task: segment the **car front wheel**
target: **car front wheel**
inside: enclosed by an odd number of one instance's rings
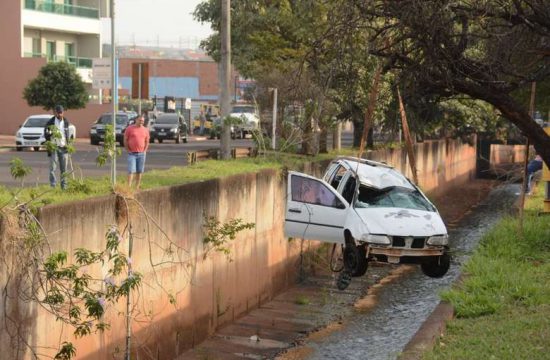
[[[451,259],[450,255],[447,252],[442,255],[434,258],[434,260],[421,264],[421,268],[423,273],[427,276],[434,278],[440,278],[444,276],[448,271],[450,267],[450,263]]]
[[[40,149],[40,147],[38,146],[34,146],[33,149],[34,151],[38,152]]]
[[[345,269],[349,271],[353,277],[358,277],[363,275],[366,273],[368,266],[368,262],[366,258],[366,251],[365,246],[357,246],[354,244],[347,244],[344,249],[344,263]]]

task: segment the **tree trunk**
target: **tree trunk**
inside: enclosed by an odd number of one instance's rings
[[[333,150],[340,150],[341,148],[342,125],[342,123],[340,122],[338,122],[335,127],[333,133]]]
[[[328,147],[327,143],[328,129],[326,125],[322,124],[320,129],[319,138],[319,153],[328,153]]]

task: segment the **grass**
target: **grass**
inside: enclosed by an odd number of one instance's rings
[[[550,359],[550,215],[539,216],[543,202],[543,187],[540,183],[536,195],[529,198],[526,205],[523,233],[519,229],[518,219],[508,218],[503,220],[483,238],[481,244],[464,268],[465,277],[461,284],[442,294],[442,298],[454,305],[456,317],[447,324],[447,334],[439,339],[434,349],[424,354],[423,359]]]
[[[328,154],[322,154],[314,157],[289,154],[275,154],[271,156],[262,156],[254,158],[243,158],[227,160],[210,160],[202,161],[186,167],[174,167],[167,170],[154,170],[144,173],[142,181],[142,189],[148,189],[166,186],[177,185],[225,177],[237,174],[257,172],[269,168],[281,169],[286,167],[292,169],[302,163],[327,159],[331,159],[340,154],[333,152]],[[35,206],[78,200],[104,195],[112,193],[109,177],[94,177],[71,181],[67,191],[62,191],[58,188],[52,189],[46,185],[20,188],[16,187],[11,188],[0,186],[0,208],[7,204],[12,202],[14,198],[21,202],[26,202],[32,199]],[[117,191],[130,192],[125,185],[126,179],[125,173],[118,176]]]

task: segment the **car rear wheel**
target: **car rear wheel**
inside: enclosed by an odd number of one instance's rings
[[[434,260],[421,264],[421,268],[423,273],[427,276],[434,278],[439,278],[444,276],[448,271],[450,267],[450,263],[451,259],[450,255],[448,253],[444,253],[444,254],[435,258]]]
[[[158,139],[158,142],[161,143],[163,142],[163,139]]]
[[[34,151],[38,152],[40,150],[40,146],[34,146],[33,149]]]
[[[354,244],[346,244],[344,251],[344,264],[345,270],[349,271],[353,277],[358,277],[363,275],[366,273],[368,266],[368,262],[366,258],[366,253],[365,246],[357,246]]]

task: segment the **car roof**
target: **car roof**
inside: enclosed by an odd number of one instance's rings
[[[350,157],[343,158],[338,158],[336,161],[344,163],[346,167],[355,172],[358,176],[361,183],[368,186],[379,188],[383,188],[395,186],[403,187],[411,189],[415,189],[411,182],[402,174],[389,165],[375,161]]]
[[[54,116],[51,114],[38,114],[36,115],[31,115],[27,117],[27,119],[32,118],[48,118],[48,119]]]

